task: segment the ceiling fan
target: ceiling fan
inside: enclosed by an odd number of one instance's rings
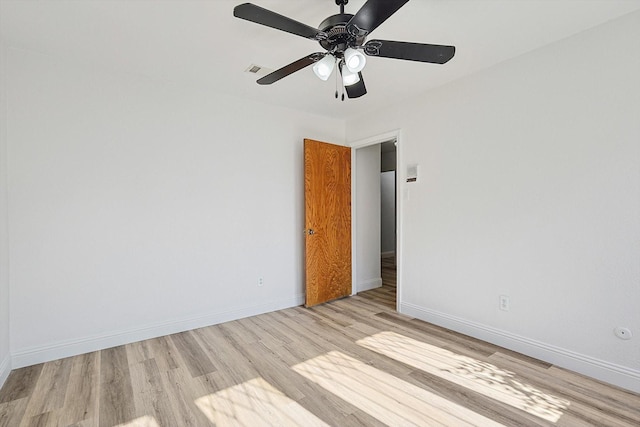
[[[328,17],[316,28],[250,3],[240,4],[234,8],[234,16],[243,19],[313,40],[318,41],[325,51],[313,53],[289,64],[257,80],[257,84],[266,85],[271,84],[293,73],[313,64],[313,71],[321,80],[327,80],[336,67],[342,78],[342,82],[349,98],[359,98],[367,93],[361,72],[366,62],[365,55],[440,64],[444,64],[455,55],[455,46],[437,45],[385,40],[373,40],[365,41],[369,34],[410,0],[368,0],[355,15],[344,13],[344,7],[349,0],[334,0],[340,8],[340,13]]]

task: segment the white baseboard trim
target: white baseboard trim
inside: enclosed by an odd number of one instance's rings
[[[640,371],[601,360],[505,331],[425,308],[401,301],[400,306],[401,313],[468,335],[547,362],[635,392],[640,394]]]
[[[386,252],[381,252],[381,258],[386,258],[395,257],[396,254],[395,251],[388,251]]]
[[[0,362],[0,389],[3,386],[10,373],[11,369],[11,359],[9,354],[7,354],[4,359]]]
[[[381,287],[382,285],[382,278],[377,278],[357,283],[357,292],[361,292]]]
[[[274,311],[302,305],[305,299],[303,294],[299,294],[293,297],[276,299],[248,306],[242,306],[203,315],[152,324],[126,330],[116,331],[109,333],[60,342],[44,346],[29,348],[13,353],[11,358],[12,366],[18,368],[113,347],[143,340],[186,331]]]

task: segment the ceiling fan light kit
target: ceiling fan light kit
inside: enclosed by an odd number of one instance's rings
[[[318,29],[250,3],[244,3],[234,7],[234,16],[246,20],[319,42],[326,52],[316,52],[291,63],[256,81],[262,85],[271,84],[310,65],[317,77],[324,81],[328,80],[337,63],[342,77],[342,81],[349,98],[357,98],[367,94],[361,72],[366,64],[366,55],[438,64],[445,64],[455,55],[455,46],[425,44],[385,40],[371,40],[365,43],[367,36],[410,0],[368,0],[355,15],[345,13],[344,8],[349,0],[334,0],[340,8],[340,13],[326,18],[320,25]]]
[[[350,47],[345,50],[344,54],[344,58],[346,66],[351,72],[356,73],[360,72],[364,67],[366,63],[366,58],[362,52],[356,49]]]
[[[355,84],[359,82],[360,80],[359,74],[353,72],[346,66],[342,68],[342,76],[343,84],[345,87],[354,85]]]
[[[327,53],[324,58],[315,63],[312,68],[317,77],[324,81],[328,80],[333,71],[335,67],[336,59],[333,55]]]

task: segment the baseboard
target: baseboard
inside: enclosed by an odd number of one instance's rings
[[[31,348],[12,353],[11,363],[14,368],[18,368],[113,347],[143,340],[186,331],[274,311],[301,305],[304,303],[304,294],[299,294],[294,297],[276,299],[249,306],[242,306],[203,315],[148,325],[141,327],[81,338],[76,340],[70,340],[49,345]]]
[[[547,362],[635,392],[640,394],[640,371],[601,360],[521,336],[505,331],[432,310],[408,303],[400,303],[400,309],[401,313],[468,335]]]
[[[388,251],[386,252],[381,252],[381,258],[390,258],[395,257],[396,254],[395,251]]]
[[[357,283],[357,292],[361,292],[381,287],[382,285],[382,278],[377,278],[373,279]]]
[[[3,386],[10,373],[11,369],[11,359],[9,354],[7,354],[4,359],[0,362],[0,389]]]

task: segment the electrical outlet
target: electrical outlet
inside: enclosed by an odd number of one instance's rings
[[[509,311],[510,307],[510,300],[508,296],[504,295],[500,295],[499,298],[499,309],[503,311]]]
[[[262,277],[261,277],[259,278],[258,279],[258,283],[257,283],[259,287],[262,287],[264,283],[264,281]]]

